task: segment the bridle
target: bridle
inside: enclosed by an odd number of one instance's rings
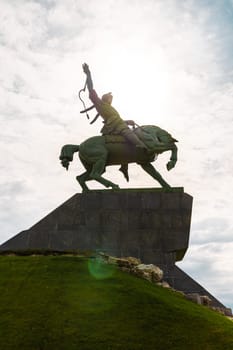
[[[84,85],[84,86],[79,92],[78,94],[79,98],[83,105],[84,109],[85,110],[80,111],[80,113],[85,113],[87,117],[88,121],[90,118],[88,114],[88,112],[94,108],[96,107],[93,105],[89,107],[86,107],[84,100],[81,97],[81,93],[84,92],[85,92],[87,85],[87,78]],[[99,114],[98,112],[94,119],[89,123],[92,124],[98,119],[99,115]]]

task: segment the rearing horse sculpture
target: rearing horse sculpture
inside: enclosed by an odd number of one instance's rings
[[[83,191],[87,191],[89,190],[86,184],[86,181],[95,180],[106,187],[110,187],[114,189],[120,188],[118,185],[104,178],[102,175],[105,171],[106,166],[115,165],[121,165],[120,170],[124,175],[127,181],[129,180],[128,173],[128,163],[137,163],[150,175],[156,180],[158,181],[163,188],[168,189],[172,187],[163,179],[159,172],[155,169],[151,163],[156,159],[157,155],[166,151],[171,151],[171,156],[167,166],[168,170],[172,169],[175,165],[177,161],[177,147],[175,143],[177,140],[172,137],[168,132],[154,125],[144,125],[133,130],[141,140],[145,143],[148,148],[148,152],[142,149],[138,149],[135,145],[128,143],[122,136],[118,135],[95,136],[87,139],[79,145],[64,145],[61,151],[60,158],[62,166],[68,170],[69,164],[73,159],[74,152],[79,152],[79,157],[86,170],[84,173],[76,177]]]

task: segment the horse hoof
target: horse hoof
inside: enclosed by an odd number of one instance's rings
[[[172,191],[172,187],[170,186],[167,186],[163,187],[163,190],[166,192],[171,192]]]
[[[90,192],[90,189],[86,188],[82,190],[82,193],[85,193]]]

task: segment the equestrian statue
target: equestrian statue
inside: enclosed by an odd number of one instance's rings
[[[84,91],[87,85],[89,93],[89,97],[93,105],[87,109],[83,101],[85,109],[80,113],[86,113],[89,119],[87,112],[95,107],[97,114],[91,124],[101,115],[104,125],[101,130],[102,136],[95,136],[87,139],[79,145],[69,144],[63,146],[61,150],[60,158],[62,166],[68,170],[69,164],[73,159],[74,153],[79,152],[79,157],[86,170],[84,173],[76,177],[83,191],[89,191],[86,181],[95,180],[108,188],[119,189],[118,185],[108,180],[101,175],[106,171],[106,166],[115,165],[120,165],[120,169],[127,181],[129,181],[128,168],[128,163],[137,163],[163,187],[168,190],[171,188],[151,163],[156,159],[158,155],[166,151],[171,151],[170,159],[167,164],[167,170],[174,168],[177,161],[177,151],[176,140],[166,131],[155,125],[147,125],[139,126],[132,120],[123,120],[120,116],[116,109],[112,107],[112,101],[113,97],[111,93],[106,93],[100,99],[93,87],[93,83],[89,67],[85,62],[82,69],[86,75],[86,82],[84,88],[79,92]]]

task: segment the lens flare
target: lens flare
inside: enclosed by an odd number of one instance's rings
[[[95,278],[99,280],[104,279],[110,278],[115,273],[116,269],[117,268],[113,265],[108,264],[104,262],[103,261],[103,260],[99,258],[95,258],[93,259],[89,259],[88,262],[88,269],[90,274]]]

